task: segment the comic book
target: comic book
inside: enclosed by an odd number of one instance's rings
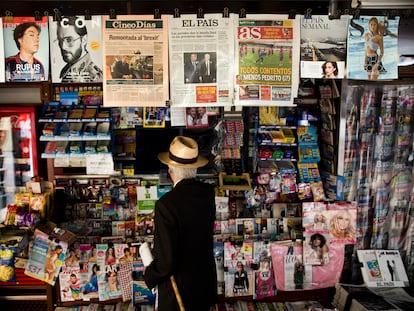
[[[75,301],[82,300],[81,293],[80,270],[78,266],[78,268],[74,267],[62,267],[61,271],[59,275],[59,280],[60,298],[62,302],[71,301]]]

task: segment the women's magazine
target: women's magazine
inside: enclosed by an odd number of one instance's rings
[[[50,236],[39,230],[35,230],[33,245],[30,252],[29,259],[25,269],[25,274],[32,277],[43,281],[53,286],[61,269],[64,260],[68,244],[66,242],[48,238]]]

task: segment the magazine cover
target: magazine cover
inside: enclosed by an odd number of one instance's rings
[[[132,301],[134,306],[149,305],[153,305],[155,302],[156,295],[146,286],[144,278],[144,264],[136,262],[138,263],[133,263],[132,272],[133,279],[132,288]]]
[[[233,68],[234,48],[232,40],[234,36],[234,23],[237,15],[231,14],[227,17],[223,17],[222,14],[205,14],[202,19],[193,14],[184,14],[179,17],[169,16],[169,27],[168,32],[169,36],[170,76],[171,102],[173,106],[187,107],[192,106],[218,106],[231,105],[233,96],[233,83],[232,78]]]
[[[98,291],[99,301],[103,301],[115,299],[122,298],[122,293],[119,280],[119,268],[118,264],[105,264],[100,270],[98,274]]]
[[[284,290],[300,290],[312,287],[312,265],[305,265],[304,263],[302,254],[294,255],[296,254],[289,254],[284,256]]]
[[[50,240],[48,235],[36,229],[34,236],[33,246],[29,254],[29,259],[25,269],[25,274],[34,278],[44,281],[53,286],[55,283],[64,261],[67,248],[67,243],[62,241]]]
[[[54,21],[52,16],[49,16],[50,54],[52,83],[86,83],[91,82],[93,83],[102,82],[103,78],[102,61],[102,53],[101,16],[96,15],[86,20],[84,16],[62,16],[61,21]]]
[[[119,282],[122,295],[122,301],[131,301],[132,297],[132,282],[133,280],[132,275],[133,267],[132,269],[133,263],[134,262],[130,261],[128,262],[127,261],[119,263],[118,280]]]
[[[305,231],[303,235],[304,239],[303,246],[303,259],[305,265],[323,265],[329,263],[329,251],[330,243],[329,232],[324,233],[321,231],[311,232],[313,231]]]
[[[357,211],[356,202],[336,201],[338,202],[327,204],[328,214],[328,218],[330,234],[330,239],[331,243],[336,242],[340,242],[348,244],[356,244],[356,229]]]
[[[242,242],[234,242],[236,243],[228,242],[224,242],[224,267],[235,267],[237,262],[240,261],[245,264],[250,266],[252,262],[253,258],[253,242],[244,241]]]
[[[144,116],[143,125],[144,128],[165,128],[165,123],[167,116],[167,107],[144,107],[144,111],[143,116]]]
[[[78,268],[72,267],[63,267],[59,275],[60,298],[62,302],[69,301],[73,301],[82,300],[81,293],[80,270],[78,266]]]
[[[381,80],[398,79],[398,64],[399,60],[398,47],[398,35],[399,17],[397,16],[393,19],[388,19],[387,16],[360,16],[360,18],[352,20],[349,25],[347,49],[347,76],[349,79],[370,80]]]
[[[186,128],[198,128],[209,127],[209,123],[207,110],[206,107],[187,107],[185,108]]]
[[[104,75],[103,87],[104,91],[104,105],[120,107],[129,106],[165,106],[169,98],[168,69],[168,50],[167,15],[162,15],[160,19],[154,19],[154,16],[144,15],[124,15],[111,20],[109,16],[102,16],[103,52],[104,57],[103,61]]]
[[[98,264],[90,261],[87,262],[81,262],[80,276],[81,290],[81,296],[83,300],[87,301],[93,298],[99,298],[98,289],[98,278],[99,268]]]
[[[288,19],[284,16],[272,15],[248,15],[245,19],[239,19],[236,34],[236,50],[235,65],[236,71],[233,80],[236,86],[234,104],[239,105],[277,105],[292,106],[294,97],[296,97],[299,83],[299,67],[291,65],[299,62],[300,38],[300,21],[298,16],[294,19]]]
[[[217,293],[220,295],[224,294],[225,279],[224,276],[224,243],[222,242],[214,242],[214,249],[213,247],[215,261],[217,277]]]
[[[381,271],[378,263],[378,259],[376,254],[376,250],[371,249],[369,250],[357,250],[358,259],[361,264],[361,270],[364,281],[368,287],[378,286],[376,284],[382,284],[383,279]]]
[[[49,65],[49,45],[48,22],[47,16],[43,16],[41,20],[36,20],[34,16],[29,17],[3,17],[3,36],[4,46],[5,68],[5,80],[16,82],[43,81],[48,81]]]
[[[304,15],[301,16],[300,33],[301,37],[300,60],[300,74],[301,78],[343,78],[345,74],[345,66],[348,28],[349,16],[343,15],[338,19],[330,19],[328,15],[311,15],[310,17]]]
[[[253,247],[254,245],[254,253],[253,262],[257,265],[257,269],[254,273],[255,281],[255,290],[254,295],[255,299],[261,299],[267,297],[271,297],[276,295],[276,286],[273,273],[270,244],[266,242],[262,241],[255,241]]]
[[[254,285],[254,273],[250,265],[247,265],[241,261],[234,261],[234,264],[230,265],[225,272],[225,297],[253,296],[255,286]]]

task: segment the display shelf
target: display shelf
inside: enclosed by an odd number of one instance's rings
[[[53,136],[43,135],[40,136],[39,140],[44,142],[53,141],[109,141],[112,139],[111,135],[107,134],[109,135],[90,135],[70,136],[61,136],[57,135]]]

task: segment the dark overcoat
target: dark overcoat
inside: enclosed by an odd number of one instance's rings
[[[184,179],[177,183],[173,189],[158,200],[155,207],[155,223],[154,246],[153,250],[154,260],[146,269],[144,275],[147,286],[152,289],[158,284],[158,311],[179,310],[170,280],[171,274],[175,277],[186,311],[198,311],[209,310],[209,306],[215,305],[217,297],[217,280],[213,249],[213,237],[215,214],[215,196],[213,186],[193,179]]]

